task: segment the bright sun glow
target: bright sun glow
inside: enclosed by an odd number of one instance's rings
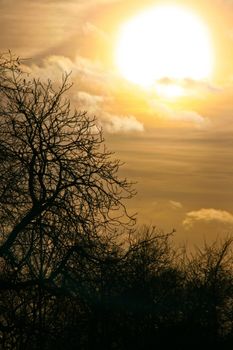
[[[187,78],[197,80],[203,79],[210,76],[213,68],[213,54],[210,37],[206,26],[194,13],[177,6],[158,6],[146,11],[142,13],[125,24],[121,29],[116,49],[116,63],[122,75],[130,81],[147,88],[155,87],[160,95],[166,95],[169,97],[182,95],[182,88],[177,85],[174,81],[182,80]],[[160,84],[159,80],[166,78],[170,80],[169,84]]]

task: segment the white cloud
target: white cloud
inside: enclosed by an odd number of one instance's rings
[[[117,115],[104,111],[104,103],[111,101],[110,97],[101,96],[97,95],[92,95],[87,92],[81,91],[77,93],[77,101],[80,107],[87,110],[90,113],[96,115],[98,121],[105,131],[112,133],[128,132],[135,131],[140,132],[144,131],[144,127],[142,123],[138,121],[135,117],[131,115],[127,116],[121,115]]]
[[[142,132],[144,128],[143,124],[132,115],[117,115],[108,111],[110,106],[111,111],[114,107],[114,99],[111,93],[111,85],[114,85],[115,77],[112,73],[107,71],[99,62],[92,61],[86,58],[79,56],[77,56],[75,60],[62,56],[50,56],[43,60],[42,66],[34,65],[27,67],[27,70],[35,77],[46,80],[49,78],[54,82],[60,82],[62,74],[72,72],[71,79],[74,83],[73,87],[69,92],[69,97],[77,108],[85,110],[91,115],[95,115],[98,121],[105,131],[112,133],[130,132],[131,131]],[[90,87],[95,91],[98,91],[99,95],[89,91]],[[75,90],[77,87],[81,89],[80,91]]]
[[[169,203],[173,210],[174,209],[181,209],[183,206],[180,202],[171,200],[170,199]]]
[[[184,227],[187,229],[191,228],[195,222],[204,222],[208,223],[212,222],[216,222],[233,225],[233,215],[227,211],[216,209],[211,208],[207,209],[203,208],[202,209],[195,211],[188,212],[184,221],[183,222]]]
[[[96,95],[92,95],[87,92],[81,91],[77,93],[77,101],[80,107],[81,108],[85,109],[90,113],[94,114],[97,118],[97,120],[104,130],[110,133],[114,133],[129,132],[133,131],[140,132],[144,131],[144,127],[142,123],[138,121],[135,117],[131,115],[127,116],[121,115],[117,115],[104,111],[104,103],[111,101],[111,97],[107,97]]]
[[[52,78],[60,81],[61,74],[65,72],[68,73],[72,72],[72,80],[81,80],[86,83],[99,83],[106,84],[110,82],[113,77],[110,72],[105,69],[100,62],[94,61],[79,55],[73,60],[67,57],[60,55],[50,55],[43,59],[42,64],[38,65],[34,64],[30,65],[30,60],[25,62],[28,66],[27,68],[33,76],[38,76],[45,79]]]
[[[103,103],[105,100],[104,96],[96,95],[91,95],[90,93],[83,91],[81,91],[77,93],[77,100],[80,104],[81,106],[85,107],[94,108],[96,109],[99,103]]]
[[[214,82],[200,80],[196,80],[189,78],[178,80],[179,79],[163,78],[159,80],[158,79],[158,84],[166,86],[176,86],[181,88],[184,89],[185,94],[191,95],[196,94],[204,93],[215,93],[222,92],[222,88],[221,88],[213,83]]]
[[[142,123],[137,120],[134,116],[120,116],[107,113],[104,113],[101,119],[101,123],[106,131],[110,133],[131,132],[131,131],[142,132],[144,131],[144,127]]]
[[[104,32],[104,31],[97,27],[93,24],[89,22],[86,22],[83,26],[83,31],[84,35],[93,35],[99,38],[108,43],[110,39],[107,33]]]
[[[158,117],[162,119],[173,121],[181,121],[186,122],[193,123],[199,126],[205,126],[209,124],[209,119],[205,118],[198,113],[194,111],[186,110],[179,110],[181,111],[174,110],[166,105],[162,103],[158,102],[154,100],[150,100],[149,103],[153,113]]]
[[[206,121],[203,116],[202,116],[198,113],[194,111],[190,111],[184,110],[185,111],[173,112],[171,119],[176,120],[191,122],[199,124],[199,125],[205,123]]]
[[[181,82],[181,83],[183,87],[187,89],[191,92],[193,92],[197,94],[208,92],[211,93],[217,93],[222,92],[223,89],[211,82],[205,81],[199,81],[191,79],[186,79]]]

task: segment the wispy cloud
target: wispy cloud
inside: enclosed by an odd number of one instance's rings
[[[180,202],[172,200],[170,200],[169,203],[171,207],[171,208],[177,210],[175,209],[179,209],[183,208],[183,206]]]
[[[196,123],[200,125],[206,124],[207,123],[207,119],[206,119],[201,115],[198,113],[194,111],[184,110],[180,111],[172,111],[174,112],[170,115],[172,120],[177,120],[191,122]]]
[[[191,228],[195,222],[204,222],[208,223],[212,222],[216,222],[233,225],[233,215],[230,213],[226,211],[212,208],[208,209],[202,208],[202,209],[195,211],[188,212],[184,221],[183,222],[183,226],[187,229]]]
[[[61,76],[64,72],[68,73],[72,72],[72,80],[77,81],[82,85],[86,84],[94,90],[97,84],[98,88],[104,87],[105,92],[107,87],[110,87],[115,78],[114,74],[106,69],[101,62],[95,61],[87,58],[80,55],[76,55],[74,59],[64,56],[60,55],[49,55],[43,59],[41,64],[30,64],[30,60],[27,61],[28,66],[27,68],[33,76],[37,76],[43,79],[53,78],[55,80],[60,80]]]
[[[98,109],[99,104],[103,103],[107,99],[103,96],[99,95],[93,95],[87,92],[83,91],[79,91],[76,95],[76,98],[79,105],[83,108],[87,108],[92,111],[96,111],[96,109]]]
[[[114,113],[114,95],[111,88],[115,85],[117,79],[113,73],[109,71],[100,63],[83,57],[79,55],[73,60],[67,57],[53,55],[44,59],[41,65],[33,65],[26,67],[33,76],[36,77],[47,80],[49,76],[55,82],[60,82],[62,74],[71,72],[72,74],[71,80],[74,82],[74,86],[69,92],[69,96],[76,107],[83,110],[87,110],[90,114],[95,115],[98,121],[105,131],[112,133],[122,133],[134,131],[137,132],[142,132],[144,128],[143,124],[137,120],[135,116],[130,113],[126,115],[123,113]],[[80,90],[76,91],[78,87]]]
[[[120,116],[112,114],[107,113],[103,113],[101,119],[101,123],[103,124],[103,128],[108,132],[112,133],[131,132],[135,131],[136,132],[142,132],[144,131],[144,127],[142,123],[138,121],[135,117],[130,115],[128,116]]]
[[[150,99],[149,104],[151,111],[156,117],[167,120],[173,121],[177,121],[190,122],[195,124],[199,126],[207,126],[209,122],[209,120],[201,115],[195,111],[189,110],[174,110],[170,107],[169,106],[154,99]]]
[[[50,53],[59,45],[63,45],[72,36],[74,36],[75,42],[73,40],[73,50],[76,42],[77,47],[80,37],[81,29],[88,19],[90,21],[90,15],[98,6],[98,11],[101,11],[101,7],[117,1],[115,0],[42,0],[38,1],[24,0],[15,1],[13,0],[5,0],[1,2],[1,8],[0,25],[1,29],[0,38],[0,49],[4,51],[10,49],[18,55],[25,57],[32,57],[49,51]],[[94,30],[94,26],[89,25],[89,30]]]
[[[103,40],[108,43],[110,39],[107,33],[103,31],[99,28],[97,27],[93,24],[89,22],[86,22],[83,26],[82,31],[83,29],[83,34],[88,36],[89,35],[93,35]]]
[[[209,81],[203,80],[196,80],[189,78],[179,80],[166,77],[161,79],[157,81],[158,84],[166,86],[178,86],[184,89],[185,93],[188,94],[196,94],[201,92],[204,93],[217,93],[222,91],[223,89],[220,87]]]
[[[109,101],[112,98],[96,95],[92,95],[86,92],[80,91],[77,95],[77,101],[80,107],[88,110],[88,112],[96,115],[99,123],[104,129],[106,131],[110,133],[122,133],[129,132],[133,131],[140,132],[144,131],[144,127],[142,123],[138,121],[135,117],[131,115],[127,116],[123,115],[118,115],[107,112],[104,109],[104,103]]]

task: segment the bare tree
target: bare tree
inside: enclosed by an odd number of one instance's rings
[[[0,256],[12,266],[22,282],[28,274],[32,281],[51,281],[61,284],[61,276],[68,263],[78,254],[94,254],[93,246],[98,239],[114,237],[119,227],[131,225],[134,220],[127,213],[123,200],[131,197],[134,193],[129,182],[118,177],[119,161],[113,159],[104,146],[102,132],[97,126],[95,118],[88,117],[86,112],[72,111],[69,100],[65,99],[64,95],[70,87],[67,74],[64,76],[60,87],[55,90],[50,80],[44,84],[40,80],[30,79],[22,70],[18,59],[3,55],[0,59],[0,160]]]
[[[231,335],[232,329],[232,309],[233,281],[232,269],[233,265],[232,244],[232,238],[228,238],[221,242],[215,241],[210,245],[205,244],[203,249],[198,249],[192,256],[187,259],[188,263],[185,268],[186,276],[186,286],[188,293],[188,301],[185,312],[189,313],[190,321],[194,324],[205,329],[205,336],[215,343],[218,338]]]

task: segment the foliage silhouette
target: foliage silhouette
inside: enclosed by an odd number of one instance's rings
[[[144,349],[165,348],[182,349],[213,346],[223,349],[233,349],[233,259],[231,239],[207,245],[192,256],[174,248],[172,242],[173,232],[166,234],[154,227],[131,227],[135,219],[127,214],[124,199],[132,197],[134,192],[129,181],[118,177],[119,161],[113,160],[111,154],[105,149],[101,130],[97,127],[95,119],[88,117],[86,112],[74,112],[64,96],[70,87],[66,75],[60,87],[54,88],[51,81],[44,83],[39,80],[31,80],[22,70],[19,60],[9,55],[1,55],[0,60],[0,171],[0,289],[1,293],[0,316],[1,348],[6,349],[107,349]]]

